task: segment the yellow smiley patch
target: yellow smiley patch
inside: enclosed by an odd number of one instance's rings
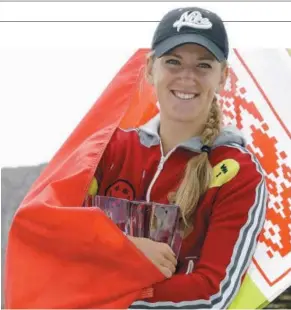
[[[222,161],[213,168],[213,172],[212,179],[210,184],[210,188],[215,187],[219,187],[223,185],[231,180],[236,176],[239,171],[240,167],[239,163],[233,159],[227,159]]]
[[[97,194],[98,190],[98,183],[96,178],[94,176],[89,187],[88,191],[88,195],[95,196]]]

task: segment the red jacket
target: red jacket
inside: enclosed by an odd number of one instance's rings
[[[179,259],[181,265],[177,273],[172,278],[154,285],[154,296],[144,301],[137,301],[131,307],[135,308],[148,307],[157,307],[168,308],[172,306],[195,309],[200,308],[224,308],[229,305],[237,293],[252,258],[265,217],[267,198],[267,191],[262,169],[256,158],[245,148],[245,142],[239,132],[227,126],[216,140],[210,155],[210,161],[213,167],[213,177],[210,188],[200,202],[194,215],[193,224],[193,230],[183,242]],[[98,194],[133,200],[144,200],[162,203],[168,203],[168,193],[176,190],[181,179],[187,162],[190,158],[199,154],[201,146],[200,138],[193,138],[181,145],[164,157],[161,153],[160,140],[158,135],[159,115],[146,124],[138,129],[124,131],[119,129],[115,132],[102,158],[96,173],[96,177],[98,181]],[[187,269],[194,263],[194,269],[186,274]]]

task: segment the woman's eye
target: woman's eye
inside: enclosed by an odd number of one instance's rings
[[[206,63],[200,63],[198,66],[201,68],[211,69],[212,68],[210,64]]]
[[[166,60],[167,65],[168,64],[175,65],[180,65],[181,64],[179,60],[175,59],[170,59]]]

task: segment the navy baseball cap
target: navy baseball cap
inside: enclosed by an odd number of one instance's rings
[[[202,46],[211,52],[219,62],[227,60],[229,53],[229,46],[227,33],[222,20],[217,14],[201,8],[195,7],[188,7],[184,8],[180,8],[172,10],[165,15],[160,22],[154,34],[152,42],[152,49],[157,57],[160,57],[177,47],[184,44],[193,43]]]

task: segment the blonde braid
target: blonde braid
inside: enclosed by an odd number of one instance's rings
[[[222,119],[220,107],[218,106],[217,99],[218,98],[214,97],[209,114],[208,120],[205,126],[201,139],[203,145],[212,146],[215,140],[218,136],[220,134],[221,126],[221,121]]]
[[[183,219],[186,226],[188,225],[188,222],[198,204],[200,197],[208,190],[212,175],[212,167],[208,159],[208,153],[203,152],[189,160],[187,164],[184,177],[176,193],[170,193],[169,198],[170,202],[180,206]],[[210,110],[208,119],[201,137],[202,144],[211,147],[220,133],[221,123],[221,112],[215,96]]]

